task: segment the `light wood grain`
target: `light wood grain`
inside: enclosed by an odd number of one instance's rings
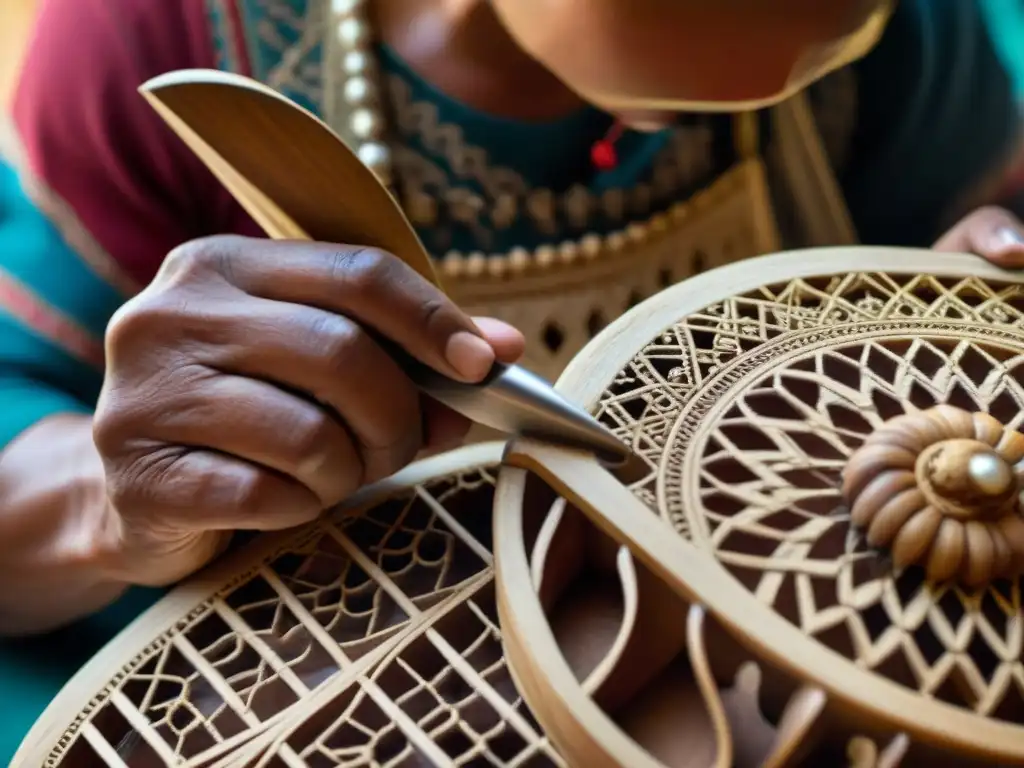
[[[252,79],[218,71],[197,69],[171,72],[148,81],[140,89],[148,101],[273,238],[309,238],[322,242],[371,245],[396,255],[429,280],[440,285],[431,260],[408,220],[390,193],[333,131],[313,114]]]

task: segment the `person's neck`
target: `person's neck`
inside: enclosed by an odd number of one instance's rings
[[[486,0],[378,0],[373,5],[378,32],[383,42],[391,48],[417,73],[448,96],[478,110],[498,116],[528,120],[544,120],[564,116],[583,106],[583,101],[519,47],[505,30]]]

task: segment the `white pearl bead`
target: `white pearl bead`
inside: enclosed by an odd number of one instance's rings
[[[998,456],[990,453],[979,453],[971,456],[968,462],[968,472],[971,479],[977,488],[984,493],[991,495],[998,495],[1006,492],[1013,480],[1013,473],[1008,464]]]
[[[368,79],[361,77],[353,77],[346,81],[344,87],[344,95],[345,101],[352,105],[363,105],[372,99],[374,91],[372,85]]]
[[[350,126],[353,133],[359,138],[364,140],[378,138],[381,130],[381,121],[376,113],[372,110],[364,108],[355,109],[350,118]]]
[[[382,169],[389,163],[390,155],[388,148],[384,144],[377,142],[370,142],[360,145],[357,151],[357,154],[361,161],[370,168],[374,170]]]
[[[339,22],[337,29],[337,35],[340,42],[345,45],[351,48],[356,48],[363,47],[368,42],[370,33],[369,26],[360,19],[352,17],[346,17]]]
[[[334,13],[340,16],[344,16],[352,14],[363,5],[365,0],[332,0],[331,6]]]
[[[348,75],[366,75],[372,68],[372,62],[370,57],[362,51],[349,51],[344,56],[342,63],[343,71]]]
[[[602,237],[594,233],[587,233],[581,240],[580,244],[581,250],[586,258],[595,258],[600,255],[603,248],[604,242]]]

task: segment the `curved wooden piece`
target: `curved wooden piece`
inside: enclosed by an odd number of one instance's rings
[[[691,605],[687,618],[687,650],[697,683],[711,718],[714,737],[715,753],[713,764],[715,768],[729,768],[733,763],[733,745],[729,724],[707,655],[705,643],[705,627],[706,611],[701,605]]]
[[[323,242],[377,247],[396,255],[430,281],[440,286],[432,261],[406,217],[387,189],[330,128],[314,115],[256,80],[221,71],[196,69],[171,72],[149,80],[140,87],[143,95],[272,238],[308,238]]]
[[[910,742],[909,737],[905,734],[901,733],[891,739],[879,756],[876,764],[877,768],[898,768],[903,762],[910,747]]]
[[[848,768],[898,768],[902,765],[910,747],[910,740],[906,734],[901,733],[893,737],[881,751],[875,742],[865,737],[855,737],[848,742],[847,748]]]
[[[582,689],[598,701],[602,700],[599,694],[608,681],[610,676],[621,663],[630,641],[635,636],[640,602],[636,570],[628,549],[621,547],[618,551],[616,559],[616,570],[623,594],[622,621],[611,645],[602,659],[591,671],[582,682]]]
[[[502,585],[496,594],[505,650],[517,686],[531,704],[531,709],[555,744],[569,746],[574,752],[573,764],[605,768],[628,765],[632,768],[661,768],[660,764],[617,726],[612,718],[583,691],[576,676],[562,653],[534,587],[521,516],[496,514],[494,524],[496,551],[495,566],[496,578]],[[512,476],[513,483],[500,484],[496,493],[506,498],[496,500],[495,509],[522,507],[526,473],[512,467],[503,469],[502,474]],[[543,659],[543,669],[534,663]],[[509,610],[509,603],[516,605],[514,611]]]
[[[812,744],[811,731],[819,721],[827,705],[827,697],[821,689],[805,687],[797,691],[788,703],[779,724],[776,740],[763,768],[787,768],[798,764],[799,757]]]
[[[603,534],[596,532],[578,511],[558,498],[540,526],[530,563],[533,583],[566,660],[581,679],[582,689],[607,711],[615,711],[628,703],[685,648],[685,630],[677,618],[686,611],[686,603],[645,569],[637,569],[627,548],[618,546],[607,563]],[[617,628],[612,630],[608,623],[614,618]]]
[[[669,526],[596,463],[581,454],[517,440],[506,451],[506,463],[534,473],[673,588],[684,600],[707,606],[726,630],[759,658],[791,680],[803,682],[855,717],[906,732],[911,739],[989,760],[1014,761],[1021,757],[1019,724],[985,716],[935,698],[922,698],[912,689],[881,674],[864,671],[762,603],[703,548],[695,546]],[[937,275],[936,291],[959,291],[961,283],[989,280],[1004,286],[1021,280],[969,255],[882,248],[812,249],[769,257],[707,272],[661,293],[609,327],[577,357],[557,384],[562,393],[586,406],[595,408],[615,377],[647,343],[656,355],[659,335],[679,320],[720,300],[723,312],[729,312],[728,298],[757,290],[761,286],[781,286],[817,280],[807,291],[825,293],[825,279],[843,280],[848,271],[885,281],[887,275]],[[498,568],[504,622],[533,627],[518,616],[535,597],[507,582],[511,570]],[[501,476],[496,504],[498,519],[513,526],[510,503],[522,494],[514,487],[526,483],[526,473],[509,471]],[[497,561],[515,562],[515,535],[498,539]],[[1014,350],[1024,342],[1019,326],[1007,322],[999,328]],[[519,638],[537,658],[533,635]],[[939,331],[956,340],[953,321]],[[795,305],[778,311],[798,313],[801,308]],[[930,327],[923,320],[916,327]]]
[[[588,682],[594,699],[608,711],[617,711],[629,706],[686,649],[688,629],[680,619],[688,610],[687,603],[645,567],[638,565],[626,547],[620,547],[618,560],[629,563],[629,570],[636,594],[632,618],[624,624],[619,641],[599,667],[600,676]]]
[[[563,499],[558,499],[544,520],[538,533],[530,560],[533,583],[546,610],[550,609],[583,567],[586,553],[580,542],[584,534],[584,519],[579,512],[568,507]]]

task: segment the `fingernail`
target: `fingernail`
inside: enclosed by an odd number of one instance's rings
[[[998,248],[1016,247],[1024,245],[1024,235],[1017,229],[1010,227],[1002,227],[996,231],[994,238],[994,245]]]
[[[445,352],[446,360],[461,376],[470,381],[479,381],[489,372],[495,361],[495,354],[493,348],[483,339],[467,331],[461,331],[452,335],[448,340]]]

